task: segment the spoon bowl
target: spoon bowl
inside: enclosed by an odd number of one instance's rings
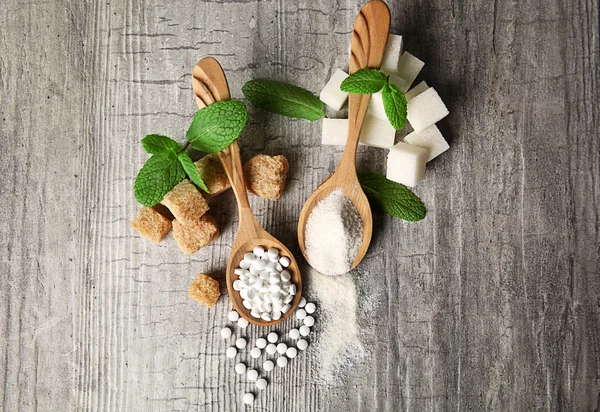
[[[302,289],[302,282],[300,270],[293,255],[286,246],[271,235],[258,223],[249,205],[239,148],[237,140],[218,154],[232,186],[237,201],[239,213],[239,221],[238,230],[231,251],[226,273],[226,282],[229,296],[235,309],[244,319],[253,324],[263,326],[271,326],[281,322],[291,315],[297,307],[301,297]],[[251,252],[255,246],[262,246],[267,249],[274,248],[279,249],[280,255],[290,258],[290,264],[287,269],[291,275],[291,282],[295,284],[297,290],[292,301],[290,302],[291,308],[277,320],[266,321],[252,317],[248,309],[243,306],[241,297],[239,292],[233,289],[233,282],[239,278],[234,272],[246,252]],[[192,86],[199,110],[215,102],[230,99],[229,87],[223,70],[219,63],[213,57],[205,57],[196,64],[192,72]]]
[[[373,220],[368,200],[359,183],[356,171],[356,154],[362,126],[371,96],[359,94],[349,94],[349,130],[345,149],[339,164],[331,176],[322,183],[309,197],[305,203],[301,212],[298,225],[298,238],[301,251],[310,265],[310,260],[306,253],[305,236],[306,225],[310,215],[317,204],[335,190],[341,189],[344,196],[350,200],[356,208],[363,222],[363,235],[361,245],[350,268],[355,268],[363,259],[368,249],[371,240]],[[361,8],[355,21],[351,47],[350,68],[350,74],[364,68],[379,68],[381,63],[389,32],[390,14],[387,6],[382,0],[372,0]]]

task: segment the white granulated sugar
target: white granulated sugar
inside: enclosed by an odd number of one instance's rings
[[[320,274],[314,270],[308,269],[308,286],[310,294],[317,300],[317,309],[319,324],[315,346],[316,354],[318,358],[319,372],[318,377],[320,382],[327,384],[337,379],[344,368],[362,359],[366,353],[360,339],[360,330],[357,319],[357,290],[352,277],[348,275],[332,277]]]
[[[340,188],[331,193],[317,204],[308,218],[305,231],[305,240],[306,254],[311,265],[323,274],[334,275],[344,274],[348,272],[362,242],[363,230],[363,222],[356,208],[349,199],[344,196]]]

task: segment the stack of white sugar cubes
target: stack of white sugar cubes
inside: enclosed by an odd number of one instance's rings
[[[231,359],[236,359],[237,363],[233,366],[237,375],[243,375],[261,391],[267,389],[268,381],[265,376],[277,366],[284,369],[301,351],[305,351],[309,345],[308,338],[315,323],[314,314],[317,306],[311,302],[307,302],[305,298],[301,297],[298,306],[299,308],[296,312],[296,318],[301,324],[291,329],[281,337],[277,332],[271,331],[264,337],[260,337],[255,340],[254,345],[249,345],[248,338],[240,336],[247,327],[249,323],[235,311],[231,311],[228,315],[229,321],[239,326],[239,334],[237,340],[232,331],[233,325],[224,327],[220,330],[220,334],[223,339],[234,343],[225,350],[226,356]],[[255,402],[255,392],[249,391],[242,394],[242,401],[249,405]],[[249,348],[250,359],[246,358],[245,362],[242,351]],[[260,373],[261,367],[264,373]]]
[[[405,93],[407,101],[407,118],[414,131],[405,137],[403,142],[394,145],[396,131],[387,118],[384,108],[381,91],[372,95],[360,135],[360,144],[389,149],[387,168],[387,178],[407,186],[416,186],[424,177],[426,163],[445,151],[450,147],[435,124],[449,113],[437,92],[423,81],[411,89],[410,88],[425,63],[408,52],[402,52],[402,36],[389,34],[380,70],[389,76],[389,81]],[[320,94],[320,99],[334,110],[340,110],[348,98],[348,94],[340,90],[341,83],[349,75],[341,70],[337,69]],[[323,122],[322,135],[322,145],[345,145],[347,137],[349,124],[348,119],[337,119],[325,118]]]
[[[266,321],[277,320],[292,307],[290,303],[293,299],[297,289],[295,284],[291,282],[291,274],[287,269],[291,262],[289,257],[279,255],[279,250],[274,248],[265,249],[261,246],[256,246],[252,252],[245,253],[240,265],[234,272],[239,278],[233,282],[233,289],[239,292],[245,308],[251,311],[251,316],[262,319]]]

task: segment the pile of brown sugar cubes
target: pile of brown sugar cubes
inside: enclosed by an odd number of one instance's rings
[[[210,208],[205,198],[210,198],[229,190],[231,186],[217,153],[206,156],[195,162],[196,167],[211,194],[204,192],[187,179],[185,179],[168,192],[160,203],[152,207],[142,207],[130,226],[143,236],[157,243],[161,242],[172,228],[174,238],[182,251],[187,254],[192,254],[216,240],[220,233],[215,219],[207,213]],[[250,159],[244,166],[244,173],[248,192],[270,200],[279,200],[283,194],[289,168],[289,163],[284,156],[271,156],[260,154]]]

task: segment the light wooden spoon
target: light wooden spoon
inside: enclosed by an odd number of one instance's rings
[[[293,313],[297,307],[302,293],[302,283],[301,274],[295,259],[287,247],[263,229],[254,216],[249,204],[247,194],[240,153],[236,140],[230,146],[218,153],[231,184],[237,201],[239,212],[239,222],[238,231],[232,247],[226,273],[226,280],[229,296],[236,310],[240,315],[251,323],[263,326],[271,326],[283,321]],[[291,262],[287,269],[291,274],[291,281],[296,284],[297,290],[296,294],[290,303],[291,307],[279,320],[265,321],[261,319],[257,319],[250,315],[250,311],[242,305],[242,299],[239,292],[233,289],[233,282],[239,278],[234,272],[246,252],[251,252],[255,246],[262,246],[266,248],[275,248],[280,251],[280,255],[289,257]],[[223,70],[219,63],[213,57],[205,57],[194,66],[192,74],[192,86],[199,110],[217,101],[230,99],[229,87]]]
[[[358,180],[356,170],[356,154],[361,130],[371,95],[349,94],[349,131],[345,149],[342,157],[333,174],[320,185],[306,201],[301,212],[298,225],[298,232],[299,246],[306,260],[310,263],[305,246],[305,231],[308,218],[317,204],[335,190],[341,189],[344,195],[354,204],[363,222],[363,236],[362,243],[350,268],[355,268],[363,259],[370,244],[372,233],[372,215],[368,200],[365,195]],[[372,0],[361,8],[355,21],[352,39],[350,63],[350,74],[364,68],[379,68],[381,63],[389,32],[390,18],[389,8],[382,0]]]

